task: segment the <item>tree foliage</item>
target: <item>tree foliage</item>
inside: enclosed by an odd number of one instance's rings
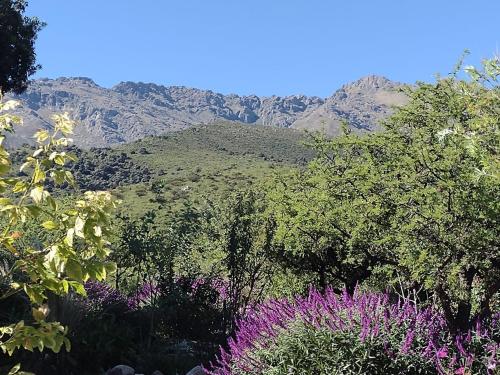
[[[499,60],[485,61],[484,69],[481,73],[470,67],[471,81],[458,80],[453,76],[439,80],[435,85],[421,84],[410,95],[410,104],[397,112],[386,124],[387,131],[379,137],[383,145],[379,149],[385,160],[383,177],[394,184],[389,195],[396,206],[396,210],[392,218],[392,236],[397,244],[399,263],[407,271],[410,279],[422,284],[436,295],[451,327],[463,329],[470,325],[474,316],[491,314],[491,301],[500,289],[500,234],[498,223],[500,208],[499,160],[498,156],[500,116],[500,90],[497,79],[500,74]]]
[[[29,77],[37,71],[40,67],[36,62],[36,55],[34,49],[34,44],[38,33],[45,24],[35,17],[26,17],[24,14],[27,4],[26,0],[0,0],[0,51],[2,51],[0,58],[0,88],[4,93],[12,91],[16,93],[21,93],[26,89]]]
[[[419,286],[430,292],[439,301],[451,329],[464,329],[469,327],[475,316],[490,316],[492,302],[500,289],[500,258],[498,221],[500,210],[499,158],[500,92],[497,79],[500,73],[498,58],[485,62],[482,70],[467,67],[472,79],[461,80],[455,75],[440,79],[434,84],[421,83],[406,90],[410,102],[385,121],[385,131],[364,136],[347,133],[336,139],[317,138],[315,144],[318,156],[306,169],[271,190],[270,196],[274,202],[274,216],[277,223],[277,240],[283,244],[286,257],[301,266],[325,267],[335,279],[344,282],[350,274],[355,279],[350,282],[362,282],[378,267],[388,275],[403,275],[409,286]]]
[[[227,295],[225,309],[227,316],[227,322],[228,332],[233,329],[234,319],[245,310],[252,303],[263,298],[269,287],[276,269],[271,261],[273,228],[271,223],[264,215],[264,195],[251,189],[236,192],[217,202],[212,202],[205,208],[196,237],[187,253],[191,261],[183,267],[183,271],[187,274],[195,272],[204,275],[221,278],[227,281]]]
[[[277,254],[282,263],[295,269],[299,273],[315,273],[318,284],[323,288],[331,284],[341,290],[344,286],[351,294],[358,283],[367,279],[383,265],[394,264],[389,244],[384,235],[389,225],[387,219],[393,208],[391,202],[383,195],[377,194],[381,188],[381,182],[376,173],[378,166],[371,157],[364,152],[367,145],[356,135],[347,135],[334,141],[318,138],[315,145],[318,156],[305,170],[296,172],[286,177],[281,176],[274,181],[269,196],[271,203],[267,213],[276,221],[275,241],[281,246],[282,251]]]
[[[10,254],[12,265],[4,279],[9,281],[1,299],[23,292],[29,300],[32,308],[32,318],[28,321],[20,321],[0,328],[0,349],[10,355],[17,349],[22,348],[30,351],[47,348],[57,352],[64,344],[68,351],[71,344],[65,336],[67,331],[60,323],[47,320],[49,313],[48,299],[52,296],[62,296],[72,292],[85,295],[84,282],[90,279],[104,280],[109,272],[114,271],[114,265],[105,261],[109,253],[108,245],[110,214],[117,203],[108,192],[87,192],[69,205],[58,203],[46,189],[47,182],[51,181],[57,185],[74,183],[72,174],[65,169],[65,164],[75,158],[63,150],[69,144],[74,125],[67,114],[53,116],[54,128],[52,133],[46,130],[40,130],[35,134],[37,149],[27,157],[21,168],[26,176],[13,177],[9,152],[1,145],[7,133],[14,131],[13,126],[20,123],[22,119],[7,113],[18,104],[12,100],[0,104],[0,217],[2,224],[0,243],[2,250]],[[24,241],[22,228],[28,225],[37,228],[41,242],[35,243]]]

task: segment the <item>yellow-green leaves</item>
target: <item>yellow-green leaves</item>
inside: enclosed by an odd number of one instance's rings
[[[59,153],[54,151],[54,152],[51,153],[49,157],[49,160],[53,161],[57,164],[63,166],[64,166],[67,160],[69,160],[74,161],[75,159],[72,155],[68,154],[65,153],[67,152],[61,152]]]
[[[17,364],[12,368],[11,369],[7,375],[34,375],[33,373],[21,371],[21,365],[19,364]]]
[[[7,375],[36,375],[33,373],[29,372],[21,371],[21,366],[20,364],[16,364],[9,372]]]
[[[16,107],[20,106],[20,102],[19,102],[15,100],[9,100],[2,104],[0,104],[0,112],[5,111],[9,111],[16,108]]]
[[[43,227],[48,230],[53,230],[58,228],[58,224],[53,221],[49,220],[42,223],[42,227]]]
[[[58,352],[64,345],[68,351],[71,345],[66,337],[66,330],[58,322],[45,322],[48,313],[47,298],[49,294],[64,295],[72,292],[85,296],[84,282],[90,279],[103,280],[116,267],[105,260],[108,256],[109,218],[117,203],[108,192],[87,192],[72,204],[59,205],[48,191],[46,185],[49,181],[56,185],[66,184],[74,186],[74,176],[64,168],[67,163],[75,160],[74,156],[63,149],[73,141],[66,137],[73,133],[74,123],[67,113],[53,116],[54,124],[53,131],[42,129],[35,133],[36,149],[21,166],[22,177],[9,177],[11,164],[10,156],[3,146],[4,132],[13,130],[12,126],[21,123],[21,119],[4,112],[16,107],[17,103],[12,101],[2,103],[0,94],[0,214],[5,225],[0,232],[0,245],[11,253],[15,260],[12,269],[23,277],[12,281],[4,297],[17,293],[25,293],[31,304],[34,325],[27,325],[22,321],[12,325],[0,328],[0,350],[10,355],[17,349],[22,348],[32,351],[46,348]],[[21,224],[38,228],[40,245],[29,247],[23,239],[23,233],[17,229]],[[11,370],[11,374],[22,374],[17,366]]]
[[[85,238],[83,231],[85,223],[85,222],[79,215],[75,220],[74,232],[76,236],[80,237],[81,238]]]
[[[72,279],[76,281],[81,282],[83,281],[83,271],[81,265],[73,259],[69,259],[66,264],[66,274]]]
[[[47,316],[49,312],[49,309],[47,305],[46,304],[36,308],[32,308],[32,315],[35,320],[35,321],[39,322],[45,319]]]
[[[34,135],[35,140],[36,138],[37,143],[41,143],[48,139],[49,137],[49,132],[46,130],[38,130]],[[36,156],[38,155],[33,155]]]
[[[46,190],[45,192],[42,186],[38,186],[34,188],[33,188],[30,193],[30,196],[33,200],[35,204],[38,204],[42,202],[49,194]]]
[[[21,104],[17,101],[13,100],[5,101],[7,102],[2,102],[2,95],[0,92],[0,131],[2,132],[4,131],[11,132],[13,125],[17,125],[23,123],[20,117],[7,113],[2,113],[8,111],[9,111],[15,108]],[[4,137],[1,138],[0,145],[3,141]]]
[[[60,131],[65,137],[73,133],[74,124],[75,124],[73,120],[71,120],[68,113],[66,112],[67,113],[53,115],[52,118],[55,124],[55,130],[56,132]]]
[[[69,340],[65,337],[66,333],[66,329],[57,322],[46,322],[41,318],[34,327],[26,325],[24,321],[5,327],[0,327],[0,348],[5,354],[12,355],[15,350],[21,348],[31,351],[37,348],[40,352],[47,348],[57,353],[63,345],[69,350]]]

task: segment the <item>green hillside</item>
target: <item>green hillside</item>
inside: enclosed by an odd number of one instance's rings
[[[75,174],[83,189],[113,189],[115,194],[123,200],[122,209],[130,214],[136,214],[162,206],[163,212],[176,207],[188,198],[194,199],[216,195],[252,184],[271,174],[278,168],[305,164],[312,156],[312,152],[304,144],[308,137],[302,132],[286,129],[228,123],[221,123],[209,125],[199,126],[163,136],[146,138],[134,143],[123,145],[110,149],[94,149],[87,151],[76,150],[80,160],[74,167]]]

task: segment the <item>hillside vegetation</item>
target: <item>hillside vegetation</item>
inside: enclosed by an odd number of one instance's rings
[[[231,123],[220,123],[209,125],[199,126],[162,136],[146,138],[130,144],[106,149],[94,149],[77,152],[79,160],[72,168],[82,190],[93,189],[103,190],[113,189],[115,194],[123,200],[122,210],[133,216],[141,214],[160,205],[168,211],[182,204],[188,198],[192,200],[217,195],[221,195],[255,184],[279,170],[287,167],[306,164],[313,156],[313,151],[304,144],[309,140],[305,133],[289,129]]]
[[[248,187],[263,180],[278,171],[294,166],[304,166],[314,155],[313,150],[306,144],[312,140],[308,134],[297,130],[226,122],[216,124],[202,125],[161,136],[148,137],[132,143],[110,148],[96,148],[85,150],[71,146],[70,151],[76,155],[77,160],[69,166],[80,190],[110,190],[123,201],[120,210],[132,216],[142,215],[149,210],[157,210],[161,205],[162,213],[169,213],[179,207],[188,200],[193,201],[202,198],[219,196]],[[32,150],[28,145],[13,152],[13,160],[19,165]]]

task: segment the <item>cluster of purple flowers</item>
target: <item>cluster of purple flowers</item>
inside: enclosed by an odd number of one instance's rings
[[[91,281],[85,282],[85,288],[87,293],[87,297],[85,300],[85,304],[88,310],[104,310],[118,306],[122,308],[123,312],[137,310],[150,302],[153,295],[160,292],[158,286],[150,283],[146,283],[139,285],[136,292],[129,295],[125,295],[105,282]]]
[[[88,311],[100,311],[116,307],[126,308],[129,304],[128,298],[111,286],[103,282],[93,281],[92,280],[85,283],[85,289],[87,294],[87,298],[84,301],[85,306]]]
[[[137,291],[131,295],[127,299],[127,304],[131,310],[136,310],[142,307],[142,306],[150,304],[154,297],[157,296],[160,291],[159,287],[155,284],[149,283],[144,283],[138,287]]]
[[[206,373],[212,375],[232,375],[244,369],[245,373],[259,374],[264,371],[266,365],[255,356],[255,352],[263,348],[271,350],[276,343],[279,335],[293,328],[293,324],[299,322],[313,329],[325,329],[331,332],[352,332],[355,340],[362,343],[376,339],[383,342],[385,355],[394,359],[406,356],[417,356],[425,362],[434,366],[437,374],[465,374],[476,373],[493,374],[500,368],[500,344],[498,340],[499,324],[498,314],[487,326],[478,323],[474,329],[459,336],[454,336],[449,333],[442,315],[429,308],[421,309],[411,303],[403,301],[391,303],[387,294],[363,293],[356,291],[352,297],[346,293],[339,295],[328,289],[324,294],[312,289],[308,296],[289,300],[284,299],[269,301],[256,307],[240,321],[234,338],[229,339],[227,351],[223,349],[216,363]]]
[[[223,301],[229,299],[229,287],[227,281],[220,278],[202,278],[200,277],[193,280],[191,284],[192,291],[195,292],[199,288],[203,286],[207,286],[217,292],[219,300]]]
[[[92,309],[101,308],[105,306],[109,306],[126,305],[130,311],[141,309],[140,308],[150,304],[153,298],[161,293],[161,288],[157,285],[153,283],[144,283],[138,286],[137,290],[130,295],[126,296],[111,286],[103,282],[89,281],[84,285],[87,292],[87,298],[85,303],[88,309]],[[193,280],[181,278],[177,278],[173,281],[178,284],[184,284],[188,281],[192,294],[202,287],[210,287],[217,293],[219,302],[229,299],[228,287],[227,282],[218,278],[197,278]]]

